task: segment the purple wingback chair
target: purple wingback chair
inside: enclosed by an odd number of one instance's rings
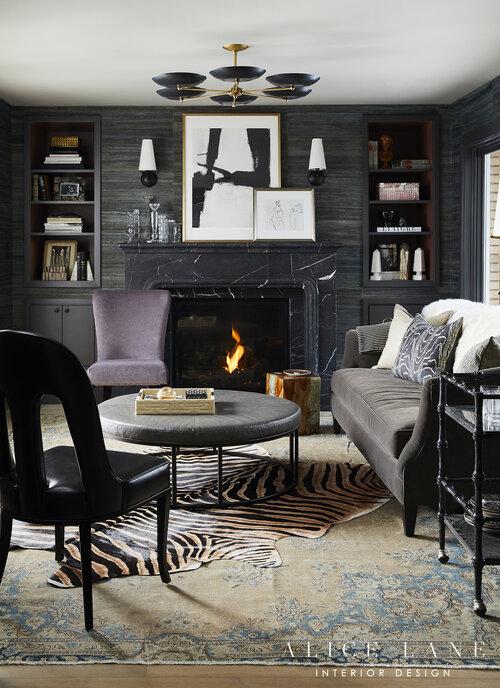
[[[170,291],[162,290],[100,290],[93,293],[93,308],[95,321],[98,359],[87,371],[93,386],[102,386],[104,399],[110,398],[112,386],[152,386],[165,385],[168,381],[168,372],[164,359],[165,336],[171,301]]]

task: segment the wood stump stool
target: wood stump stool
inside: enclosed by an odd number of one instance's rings
[[[298,431],[299,435],[307,435],[319,433],[320,411],[320,399],[321,377],[309,375],[305,376],[296,376],[290,375],[280,372],[274,372],[266,374],[266,394],[290,400],[296,403],[301,408],[302,416]]]

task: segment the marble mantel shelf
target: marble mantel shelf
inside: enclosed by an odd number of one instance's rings
[[[126,252],[165,252],[170,251],[191,253],[212,252],[263,253],[274,253],[293,252],[316,253],[328,251],[336,252],[340,249],[340,245],[330,242],[314,242],[306,241],[284,242],[223,242],[191,242],[171,243],[127,242],[120,244],[120,248]]]

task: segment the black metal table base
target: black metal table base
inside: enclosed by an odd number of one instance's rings
[[[217,508],[227,508],[245,505],[262,503],[287,493],[297,485],[298,478],[299,454],[298,429],[289,434],[289,457],[288,464],[269,457],[262,457],[263,462],[275,465],[283,470],[286,476],[283,488],[261,497],[233,499],[229,500],[224,498],[223,492],[224,466],[225,457],[248,458],[249,455],[236,450],[226,449],[221,444],[209,449],[205,446],[196,448],[197,451],[204,452],[217,453],[217,500],[213,502],[200,501],[185,503],[179,500],[181,494],[187,494],[188,490],[179,491],[178,486],[178,476],[177,465],[179,453],[181,453],[182,447],[178,445],[164,447],[170,449],[171,479],[172,497],[171,508],[191,510]],[[272,439],[277,439],[283,435],[262,440],[256,440],[256,443],[260,441],[268,441]],[[192,450],[194,446],[190,445],[188,449]]]

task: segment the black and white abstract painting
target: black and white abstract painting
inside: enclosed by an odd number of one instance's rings
[[[254,188],[280,187],[280,129],[279,114],[263,115],[226,114],[219,115],[184,115],[184,172],[183,197],[184,241],[251,241],[253,237]]]
[[[264,188],[254,190],[254,239],[259,240],[270,240],[291,241],[295,240],[308,241],[315,240],[314,189],[297,189],[293,188],[287,189]]]

